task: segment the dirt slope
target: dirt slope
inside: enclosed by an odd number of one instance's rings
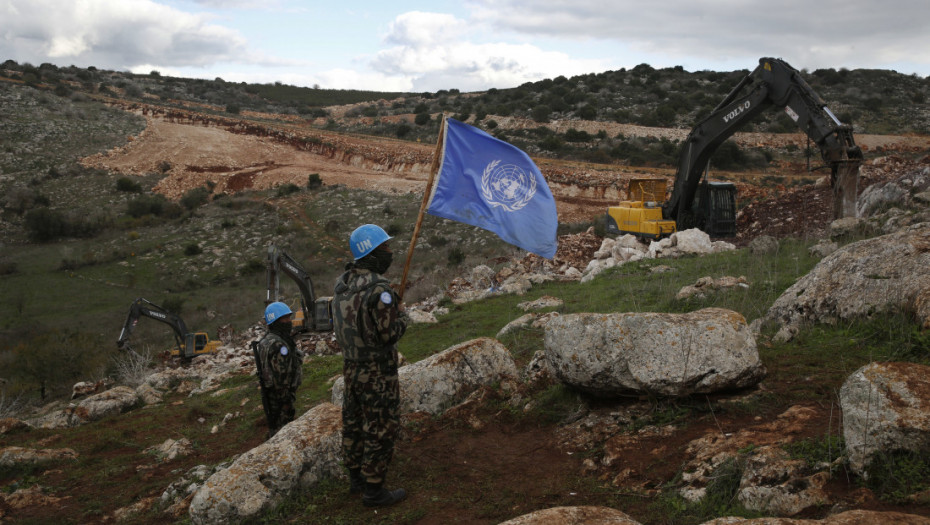
[[[318,173],[323,183],[390,192],[421,193],[425,187],[434,146],[382,138],[345,135],[310,128],[307,123],[281,117],[275,125],[259,125],[225,117],[214,117],[194,112],[165,112],[155,109],[134,107],[147,118],[147,128],[125,146],[84,160],[85,164],[131,175],[161,172],[166,176],[155,189],[173,200],[179,198],[188,190],[212,182],[216,193],[234,193],[248,188],[265,189],[288,183],[304,186],[310,174]],[[565,223],[588,221],[622,198],[626,182],[630,177],[655,176],[674,177],[674,170],[637,168],[612,165],[596,165],[537,159],[556,199],[560,220]],[[930,137],[912,136],[857,135],[856,140],[866,153],[867,159],[892,153],[930,152]],[[663,136],[678,140],[687,135],[687,130],[658,128],[585,121],[551,122],[548,127],[563,131],[568,127],[582,128],[592,133],[602,129],[612,134],[621,133],[630,136]],[[735,176],[746,182],[739,184],[739,200],[759,200],[785,192],[784,187],[760,187],[757,180],[766,175],[801,175],[807,168],[803,166],[781,165],[764,174],[741,173]],[[795,214],[810,218],[813,232],[822,229],[831,209],[830,195],[827,190],[818,202],[788,203],[779,209],[786,217]],[[806,137],[802,134],[737,133],[733,140],[748,146],[782,146],[789,144],[806,147]],[[500,127],[517,128],[538,125],[530,121],[502,117]],[[759,228],[754,228],[753,235],[762,233]]]

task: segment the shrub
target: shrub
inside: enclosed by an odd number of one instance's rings
[[[47,241],[68,235],[71,229],[71,226],[65,216],[60,212],[45,207],[41,207],[25,213],[25,224],[31,235],[36,241]]]
[[[465,259],[465,253],[460,247],[454,247],[449,250],[447,257],[447,261],[449,266],[454,266],[462,263]]]
[[[431,118],[428,113],[417,113],[414,121],[416,125],[422,126],[430,122]]]
[[[162,300],[160,303],[161,307],[167,311],[179,315],[181,314],[184,306],[185,300],[182,296],[176,295],[170,295]]]
[[[291,194],[300,192],[301,188],[292,183],[285,183],[285,184],[278,186],[276,190],[276,197],[283,197]]]
[[[184,251],[185,256],[195,256],[201,254],[203,251],[201,247],[196,243],[192,243],[185,246]]]
[[[166,208],[167,200],[162,195],[141,195],[127,203],[127,214],[135,218],[140,218],[147,215],[161,216]]]
[[[317,173],[313,173],[308,175],[308,179],[306,187],[312,190],[322,187],[323,183],[319,174]]]
[[[241,107],[237,104],[227,104],[226,108],[225,109],[226,113],[233,114],[239,114],[241,110]]]
[[[199,187],[190,190],[185,193],[180,200],[180,203],[185,209],[192,210],[208,202],[209,198],[210,192],[206,187]]]
[[[116,182],[116,187],[117,191],[127,192],[134,193],[142,193],[142,186],[138,182],[131,179],[127,177],[120,177]]]

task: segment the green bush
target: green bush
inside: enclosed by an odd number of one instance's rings
[[[196,243],[192,243],[185,246],[184,251],[185,256],[195,256],[203,253],[202,248]]]
[[[205,187],[199,187],[190,190],[185,193],[180,200],[180,203],[185,209],[192,210],[208,202],[209,200],[210,190]]]
[[[27,212],[24,218],[26,227],[29,231],[32,238],[41,242],[52,240],[61,237],[69,235],[71,229],[71,225],[63,213],[46,207],[42,207]]]
[[[134,193],[142,193],[142,186],[138,182],[131,179],[127,177],[120,177],[116,182],[116,187],[117,191],[127,192]]]
[[[292,183],[287,183],[277,187],[276,192],[276,197],[283,197],[291,194],[300,192],[302,190],[298,186]]]
[[[416,125],[422,126],[430,122],[431,118],[428,113],[417,113],[414,121]]]
[[[164,196],[160,195],[142,195],[127,202],[127,214],[135,218],[140,218],[147,215],[157,216],[161,216],[164,212],[168,203]]]
[[[447,262],[449,266],[454,266],[462,263],[465,259],[465,253],[460,247],[454,247],[449,250],[447,257]]]
[[[531,118],[535,121],[541,123],[546,123],[550,121],[549,116],[552,112],[552,109],[547,105],[539,105],[532,109]]]

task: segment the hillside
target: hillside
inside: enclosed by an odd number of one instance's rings
[[[452,303],[455,289],[481,263],[498,272],[518,263],[557,273],[561,265],[583,270],[602,240],[601,214],[621,197],[623,182],[644,173],[672,177],[675,169],[660,154],[687,133],[691,111],[667,128],[647,119],[650,96],[658,103],[694,80],[713,100],[735,75],[638,69],[570,80],[607,95],[616,81],[635,87],[636,101],[615,117],[584,119],[567,108],[534,120],[516,94],[523,91],[550,97],[568,78],[484,94],[355,94],[353,104],[288,106],[265,96],[305,91],[230,85],[88,70],[36,73],[5,63],[7,79],[0,81],[0,142],[0,190],[3,196],[0,263],[3,393],[0,416],[46,413],[64,407],[74,382],[119,376],[121,359],[113,345],[131,300],[143,296],[181,313],[190,326],[228,340],[228,357],[244,351],[265,299],[264,255],[268,244],[281,245],[305,265],[324,294],[346,260],[345,238],[360,221],[384,224],[402,246],[408,245],[431,157],[435,118],[447,102],[471,122],[484,122],[533,153],[556,195],[560,219],[560,252],[552,266],[505,244],[488,232],[428,217],[414,259],[408,302],[428,310],[442,304],[450,309],[436,324],[414,326],[400,348],[412,363],[467,339],[495,336],[506,323],[523,314],[516,304],[551,295],[565,302],[556,312],[692,311],[709,306],[732,308],[750,321],[760,318],[777,297],[818,262],[808,248],[829,234],[829,189],[815,184],[823,172],[807,173],[804,135],[778,127],[777,118],[733,138],[737,148],[772,161],[754,168],[751,160],[716,175],[738,183],[741,209],[739,247],[766,233],[782,241],[774,257],[742,249],[723,254],[624,265],[587,284],[559,280],[535,286],[524,296],[507,295],[467,304]],[[776,343],[765,333],[758,348],[769,373],[758,390],[681,399],[637,398],[601,401],[555,383],[520,390],[519,397],[491,389],[444,417],[408,417],[393,470],[412,495],[409,502],[378,515],[356,507],[337,482],[297,493],[261,518],[262,522],[407,523],[496,523],[539,508],[563,505],[603,505],[622,509],[644,523],[697,523],[725,513],[753,515],[724,498],[698,508],[675,496],[690,442],[704,435],[773,426],[774,439],[799,443],[800,452],[829,462],[840,425],[835,393],[848,374],[866,362],[887,357],[926,362],[926,337],[910,317],[893,313],[860,323],[813,328],[791,343]],[[0,446],[74,450],[78,458],[31,466],[0,466],[0,485],[8,492],[39,486],[22,506],[0,505],[0,518],[24,522],[96,523],[114,521],[117,510],[142,501],[130,523],[184,523],[186,514],[169,514],[161,495],[201,465],[210,470],[260,443],[264,424],[249,369],[223,378],[208,392],[189,395],[198,385],[178,378],[166,382],[161,402],[69,430],[2,428]],[[812,79],[839,93],[846,82],[896,78],[886,103],[847,109],[868,117],[856,140],[866,152],[861,189],[925,172],[930,144],[924,121],[926,81],[885,72],[814,72]],[[808,508],[799,517],[819,518],[847,509],[894,510],[930,517],[917,473],[905,490],[888,478],[866,483],[839,466],[829,486],[830,504]],[[312,341],[299,413],[326,400],[342,362]],[[705,276],[746,275],[752,288],[683,301],[672,299],[681,288]],[[138,348],[153,356],[152,366],[177,366],[158,357],[174,340],[165,326],[142,323],[133,336]],[[542,344],[542,329],[530,328],[503,339],[522,370]],[[191,454],[163,462],[151,448],[182,436],[192,443]],[[545,149],[545,137],[577,136],[580,131],[598,139],[587,146]],[[811,414],[801,426],[788,430],[774,426],[781,413]],[[464,112],[469,100],[518,108],[510,111]],[[417,105],[423,103],[431,121],[417,130]],[[854,93],[880,93],[878,84],[856,84]],[[625,152],[623,157],[587,155],[594,150]],[[388,275],[399,280],[399,260]],[[652,272],[664,264],[675,271]]]

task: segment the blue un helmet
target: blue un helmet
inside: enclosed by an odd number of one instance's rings
[[[264,317],[266,325],[270,325],[280,318],[293,313],[289,307],[284,302],[273,302],[268,305],[265,310]]]
[[[352,232],[349,242],[351,251],[356,261],[367,255],[380,245],[386,241],[392,239],[383,229],[376,225],[370,224],[366,224],[357,228]]]

